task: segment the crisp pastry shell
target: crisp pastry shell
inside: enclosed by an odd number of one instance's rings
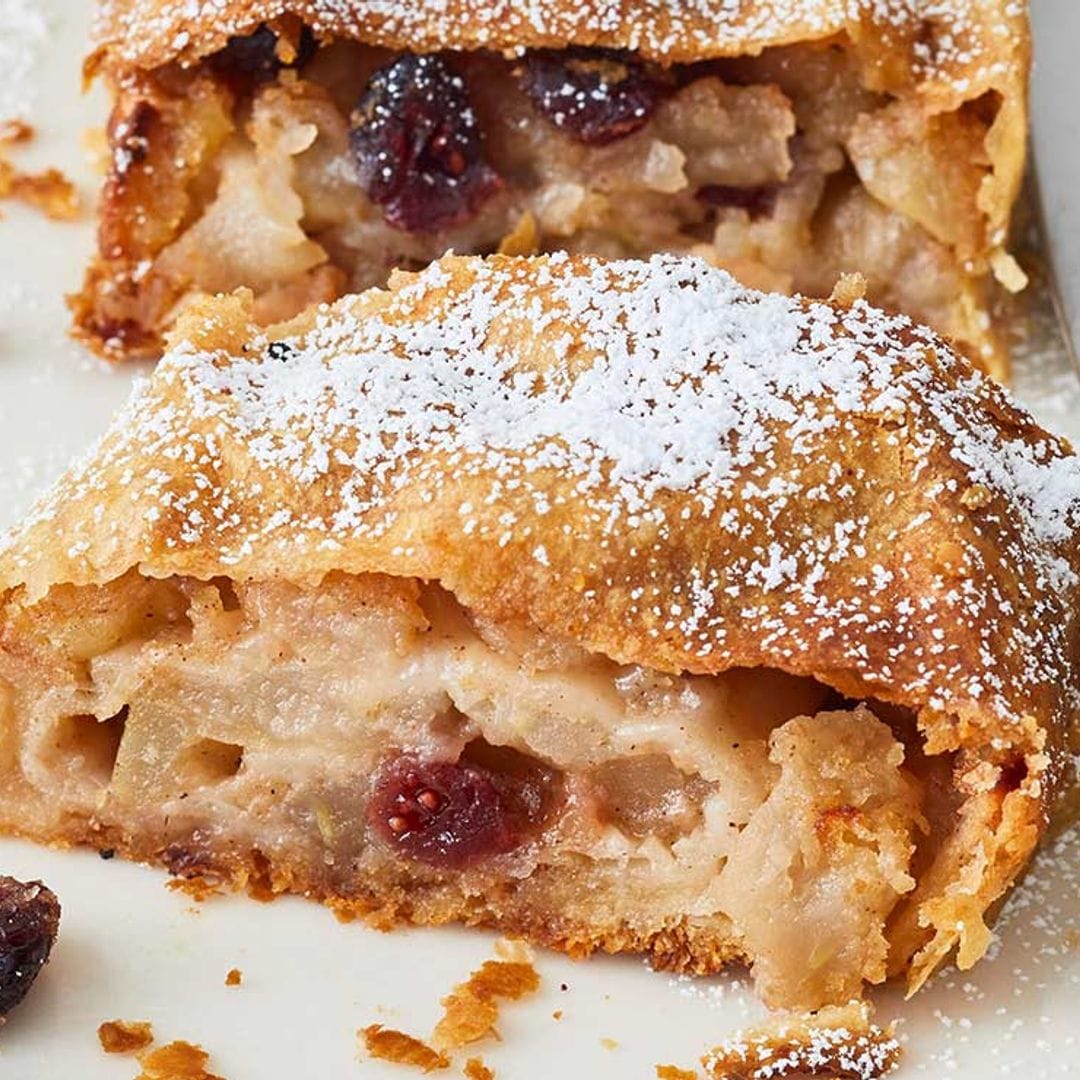
[[[965,967],[987,948],[986,913],[1023,870],[1045,828],[1077,685],[1077,469],[1069,447],[1046,433],[935,335],[862,304],[828,305],[754,294],[697,261],[658,258],[646,264],[554,257],[528,260],[448,257],[418,276],[398,274],[389,291],[373,290],[267,332],[252,324],[250,295],[241,293],[196,307],[183,320],[174,350],[89,458],[60,481],[0,556],[0,593],[8,612],[32,606],[58,586],[99,587],[135,571],[144,578],[287,582],[315,589],[332,573],[436,581],[474,615],[497,624],[524,624],[626,665],[706,675],[759,666],[814,679],[850,699],[879,701],[914,712],[928,754],[955,754],[954,788],[963,796],[951,831],[894,919],[892,968],[917,985],[958,945]],[[486,356],[508,364],[502,376],[586,384],[600,357],[627,355],[627,321],[656,304],[659,357],[685,374],[677,347],[707,358],[695,377],[707,380],[750,357],[746,386],[725,402],[754,420],[749,430],[734,419],[726,437],[748,434],[767,451],[737,460],[718,490],[703,481],[639,487],[637,510],[626,512],[624,478],[593,474],[583,495],[578,461],[489,454],[492,445],[410,445],[356,471],[351,415],[365,395],[319,372],[372,355],[407,364],[410,352],[466,341],[459,361],[467,388],[484,384]],[[490,922],[571,948],[647,949],[684,970],[711,970],[734,952],[730,942],[696,939],[687,925],[648,942],[619,926],[544,928],[508,913],[450,900],[421,913],[400,897],[382,905],[385,915]],[[774,361],[757,336],[776,331],[836,390],[817,397],[809,453],[772,379]],[[266,380],[299,349],[309,364],[280,420],[261,410]],[[239,882],[261,872],[277,888],[320,892],[291,869],[241,863],[233,868]],[[48,839],[99,842],[91,823],[77,821]],[[163,857],[143,840],[108,837],[139,858]],[[289,457],[298,454],[326,452],[311,474]],[[300,400],[330,402],[329,413],[290,411]],[[701,299],[694,319],[678,317],[687,296]],[[252,406],[264,425],[244,428]],[[214,373],[246,372],[235,385]]]

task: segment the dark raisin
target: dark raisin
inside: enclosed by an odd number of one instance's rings
[[[230,37],[225,47],[209,58],[210,65],[220,74],[246,77],[257,81],[273,79],[283,67],[303,67],[312,57],[316,49],[316,41],[307,26],[303,28],[300,35],[296,58],[289,64],[284,64],[277,53],[278,35],[264,23],[250,34]]]
[[[665,82],[634,55],[611,50],[575,47],[563,50],[535,50],[528,53],[521,69],[521,83],[536,109],[558,128],[586,145],[602,145],[624,137],[638,130],[648,121],[667,89]]]
[[[488,198],[502,186],[502,180],[484,159],[482,134],[463,79],[442,56],[405,54],[373,74],[351,117],[351,142],[362,187],[370,199],[382,208],[388,224],[405,231],[427,233],[459,225],[471,218]]]
[[[698,190],[696,197],[707,205],[719,208],[736,208],[745,210],[753,221],[771,215],[775,207],[779,191],[778,185],[768,185],[745,187],[722,185],[706,185]]]
[[[0,877],[0,1018],[22,1001],[48,958],[57,934],[60,916],[60,907],[55,895],[40,882],[23,883],[9,877]]]
[[[562,784],[558,773],[516,751],[473,743],[458,762],[425,761],[409,754],[387,760],[378,771],[368,811],[369,821],[385,842],[407,857],[439,867],[459,869],[486,858],[513,850],[534,837],[561,800]]]

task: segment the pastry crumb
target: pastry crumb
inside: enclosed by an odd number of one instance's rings
[[[657,1080],[698,1080],[698,1073],[693,1070],[687,1070],[671,1065],[657,1064],[655,1070]]]
[[[511,961],[485,961],[481,968],[470,976],[469,985],[478,996],[486,998],[496,997],[514,1001],[534,992],[539,988],[540,982],[539,976],[531,962]]]
[[[240,986],[242,982],[243,974],[241,970],[236,968],[232,968],[227,972],[225,979],[225,985],[229,987],[235,987]]]
[[[425,1071],[448,1068],[451,1063],[447,1053],[488,1037],[499,1038],[494,1026],[499,1014],[498,1000],[516,1000],[539,989],[540,979],[533,965],[531,950],[517,942],[499,942],[495,951],[502,959],[485,961],[466,981],[454,987],[442,1001],[444,1012],[433,1033],[429,1044],[405,1033],[375,1023],[358,1031],[371,1057],[417,1066]],[[466,1075],[480,1080],[493,1075],[479,1058],[471,1058],[466,1064]]]
[[[421,1040],[403,1032],[388,1028],[380,1024],[372,1024],[357,1033],[362,1037],[366,1051],[371,1057],[403,1065],[415,1066],[426,1072],[450,1068],[450,1059]]]
[[[151,1023],[144,1021],[134,1021],[114,1020],[101,1023],[97,1030],[98,1038],[103,1051],[109,1054],[118,1054],[131,1053],[143,1049],[151,1044],[154,1039]]]
[[[609,1037],[601,1037],[600,1042],[601,1046],[606,1050],[611,1051],[618,1049],[619,1043],[615,1040]]]
[[[221,884],[202,875],[196,875],[191,877],[177,877],[169,879],[166,883],[166,888],[172,891],[181,892],[197,902],[201,903],[213,896],[221,895]]]
[[[10,119],[5,121],[0,121],[0,146],[8,146],[28,142],[33,138],[35,133],[33,127],[22,119]]]
[[[516,1000],[537,990],[541,981],[530,960],[488,960],[463,983],[453,989],[442,1002],[445,1011],[433,1034],[433,1043],[442,1049],[453,1049],[479,1040],[495,1033],[494,1025],[499,1013],[497,999]]]
[[[561,1020],[564,1014],[562,1010],[555,1010],[552,1014],[552,1018],[557,1021]]]
[[[865,299],[868,286],[866,279],[859,273],[842,273],[837,280],[828,301],[842,308],[849,309],[857,302]]]
[[[469,1080],[495,1080],[495,1074],[493,1070],[486,1066],[481,1058],[469,1058],[465,1063],[463,1071],[465,1077]]]
[[[495,942],[494,951],[498,959],[507,962],[513,962],[525,964],[531,964],[533,960],[533,952],[528,943],[520,939],[508,937],[502,937]]]
[[[16,198],[39,210],[51,220],[71,220],[78,216],[80,208],[78,194],[73,184],[65,175],[55,168],[50,168],[40,173],[24,173],[7,161],[0,158],[0,198]]]
[[[443,999],[444,1014],[436,1026],[432,1040],[435,1045],[446,1050],[458,1048],[495,1034],[495,1024],[499,1011],[498,1006],[491,1000],[478,997],[465,983]]]
[[[890,1030],[885,1030],[872,1023],[870,1007],[864,1003],[854,1002],[846,1006],[824,1008],[813,1014],[798,1016],[782,1016],[757,1028],[739,1033],[701,1059],[710,1080],[771,1080],[782,1077],[820,1077],[832,1080],[876,1080],[893,1072],[899,1064],[902,1049]]]
[[[52,220],[70,220],[78,215],[80,208],[78,193],[73,183],[59,170],[51,168],[38,173],[22,172],[3,155],[11,147],[27,143],[33,139],[35,132],[31,125],[20,119],[0,120],[0,199],[8,198],[17,199],[39,210]]]
[[[166,1045],[147,1051],[138,1057],[143,1070],[134,1080],[225,1080],[205,1069],[210,1055],[201,1047],[182,1040],[177,1040]]]

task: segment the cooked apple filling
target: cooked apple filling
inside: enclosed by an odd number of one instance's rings
[[[10,626],[21,652],[0,652],[0,706],[15,703],[25,729],[7,723],[7,755],[19,755],[2,808],[24,833],[50,834],[59,820],[86,819],[88,838],[106,847],[116,836],[145,858],[163,858],[178,873],[234,873],[253,856],[286,884],[291,876],[362,910],[442,921],[451,895],[462,913],[487,907],[572,950],[560,926],[608,925],[652,944],[661,963],[690,966],[664,939],[676,921],[734,943],[707,968],[737,955],[750,963],[768,1000],[811,1005],[858,994],[862,983],[885,978],[889,918],[915,884],[909,870],[927,830],[926,784],[938,766],[904,743],[918,743],[909,717],[845,700],[815,681],[760,668],[707,677],[675,676],[612,661],[521,627],[492,626],[474,618],[445,591],[412,580],[332,575],[317,587],[144,579],[133,573],[102,588],[57,587],[43,600],[15,611]]]
[[[993,92],[940,115],[927,115],[921,102],[867,89],[861,63],[844,39],[767,49],[759,56],[661,67],[630,53],[596,49],[532,50],[511,58],[493,52],[401,54],[345,40],[319,46],[305,33],[290,52],[265,28],[233,41],[193,70],[170,66],[134,76],[122,86],[111,129],[114,160],[103,211],[101,258],[76,306],[80,326],[92,342],[114,354],[155,352],[178,304],[192,293],[252,287],[266,323],[289,317],[308,304],[383,283],[394,267],[420,268],[448,251],[527,253],[560,249],[623,257],[670,251],[696,253],[759,288],[827,296],[842,271],[865,274],[871,299],[935,326],[1000,375],[1004,358],[989,316],[989,267],[1004,238],[983,212],[988,188],[998,182],[988,151],[1001,103]]]

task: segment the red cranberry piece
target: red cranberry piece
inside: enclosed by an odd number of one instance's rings
[[[440,55],[404,55],[373,74],[353,113],[351,143],[362,187],[370,199],[382,208],[388,224],[405,231],[428,233],[458,225],[471,218],[487,198],[502,186],[502,180],[484,159],[482,134],[463,79]]]
[[[311,59],[316,49],[316,41],[307,26],[302,29],[298,45],[297,55],[290,65],[283,64],[276,51],[278,38],[275,32],[263,24],[250,34],[230,37],[225,47],[210,57],[210,65],[221,74],[247,77],[260,81],[274,78],[283,67],[301,67]]]
[[[766,185],[751,187],[743,187],[723,185],[707,185],[698,190],[695,197],[708,205],[719,208],[738,208],[746,211],[753,221],[771,215],[775,207],[779,191],[778,185]]]
[[[553,811],[557,799],[561,797],[561,782],[557,773],[515,751],[483,745],[478,753],[469,748],[458,762],[424,761],[410,754],[386,760],[377,774],[367,817],[379,836],[404,856],[441,868],[459,869],[492,856],[512,851],[534,836]]]
[[[562,50],[535,50],[527,53],[521,74],[522,86],[539,112],[557,127],[581,142],[590,145],[603,145],[627,136],[642,127],[650,118],[667,88],[637,57],[613,50],[575,47]]]
[[[58,932],[60,907],[55,894],[40,882],[23,883],[9,877],[0,877],[0,1019],[22,1001],[48,958]]]

